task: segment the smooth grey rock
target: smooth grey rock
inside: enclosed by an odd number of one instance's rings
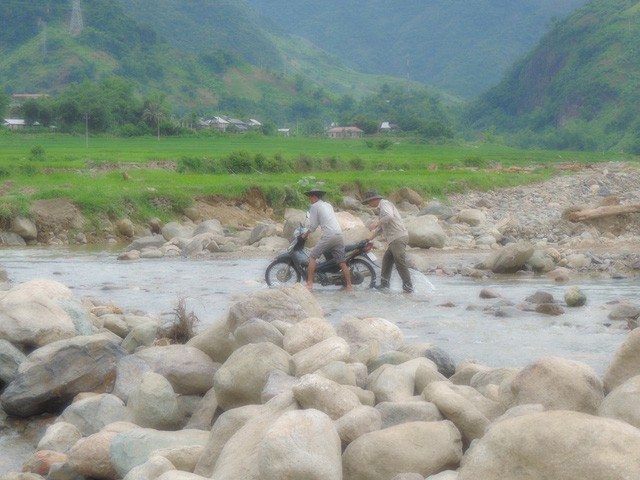
[[[6,388],[0,397],[0,401],[5,412],[18,416],[30,416],[47,412],[57,413],[67,406],[78,393],[96,391],[107,391],[112,388],[115,377],[115,364],[125,353],[112,339],[101,334],[91,336],[83,336],[51,343],[34,351],[20,365],[16,378]]]
[[[535,478],[574,480],[599,480],[610,478],[625,479],[640,478],[640,430],[622,422],[571,411],[548,411],[539,413],[520,416],[502,421],[496,424],[466,453],[459,471],[458,480],[493,480]]]

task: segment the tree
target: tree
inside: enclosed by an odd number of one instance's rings
[[[151,99],[146,100],[142,115],[143,119],[148,122],[155,123],[157,130],[157,139],[160,140],[160,122],[166,115],[166,110],[163,104],[164,100],[164,95],[157,95]]]
[[[0,118],[4,117],[9,104],[9,98],[0,88]]]

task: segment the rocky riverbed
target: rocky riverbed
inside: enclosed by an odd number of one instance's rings
[[[470,192],[452,195],[445,201],[426,200],[407,188],[390,195],[401,211],[410,234],[409,255],[414,268],[424,273],[442,272],[451,274],[480,275],[521,272],[549,273],[561,281],[569,276],[586,275],[593,277],[634,277],[640,268],[640,212],[604,215],[584,221],[571,220],[571,213],[581,209],[594,210],[614,206],[636,206],[640,210],[640,170],[628,164],[606,163],[583,167],[577,172],[565,165],[567,172],[543,183],[484,192]],[[269,255],[285,249],[295,227],[304,221],[304,212],[290,209],[284,213],[284,218],[260,217],[253,209],[249,221],[246,215],[239,216],[230,233],[228,226],[234,216],[233,212],[217,209],[217,217],[208,216],[206,207],[202,206],[180,222],[154,226],[157,233],[139,231],[135,238],[123,251],[122,260],[134,260],[166,256],[239,255]],[[345,196],[338,208],[338,217],[348,242],[360,240],[369,234],[366,226],[375,216],[375,212],[366,207],[355,196]],[[467,268],[477,266],[483,273]],[[238,206],[228,207],[237,212]]]
[[[0,293],[0,364],[2,429],[33,440],[34,451],[23,463],[21,473],[5,473],[2,479],[247,479],[442,480],[558,478],[570,480],[640,479],[640,329],[635,329],[640,310],[634,301],[620,303],[612,320],[629,329],[602,376],[583,363],[554,356],[544,356],[524,367],[489,367],[473,361],[456,362],[438,346],[408,340],[400,328],[385,318],[349,316],[331,324],[313,294],[300,285],[282,289],[263,289],[234,303],[226,314],[184,344],[175,344],[164,323],[143,312],[121,312],[118,307],[76,297],[66,286],[51,280],[32,280]],[[584,278],[637,278],[640,213],[609,214],[589,221],[571,221],[568,212],[636,202],[640,188],[639,172],[627,164],[602,164],[534,186],[453,196],[446,202],[429,201],[406,189],[392,196],[403,212],[411,233],[410,257],[415,268],[429,275],[488,277],[495,275],[544,275],[559,283]],[[122,261],[168,256],[228,256],[269,255],[283,248],[303,212],[289,211],[280,221],[269,215],[247,217],[229,229],[230,219],[211,217],[201,207],[179,223],[132,228],[130,242],[121,252]],[[561,302],[538,293],[524,304],[511,306],[512,321],[534,308],[550,316],[562,315],[562,308],[581,308],[585,300],[579,288],[569,288]],[[366,222],[374,216],[353,196],[340,205],[340,220],[349,239],[366,235]],[[497,292],[482,291],[484,299]]]

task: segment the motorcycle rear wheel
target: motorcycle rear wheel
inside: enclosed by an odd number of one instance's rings
[[[294,267],[292,262],[285,260],[274,260],[267,268],[265,272],[265,280],[268,286],[273,287],[291,286],[301,281],[301,275]]]
[[[372,288],[375,286],[376,276],[376,272],[373,266],[365,260],[360,258],[354,258],[349,264],[352,286],[362,288]]]

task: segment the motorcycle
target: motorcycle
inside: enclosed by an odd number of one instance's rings
[[[307,279],[307,271],[309,263],[309,254],[305,248],[307,227],[301,225],[295,230],[293,239],[288,247],[287,251],[277,256],[268,266],[265,273],[265,280],[268,286],[272,287],[289,286]],[[374,288],[376,279],[376,271],[374,267],[377,258],[371,251],[373,247],[373,242],[369,240],[364,240],[345,246],[345,259],[351,275],[352,288]],[[325,258],[317,263],[313,282],[325,286],[345,286],[344,276],[340,267],[333,258]]]

